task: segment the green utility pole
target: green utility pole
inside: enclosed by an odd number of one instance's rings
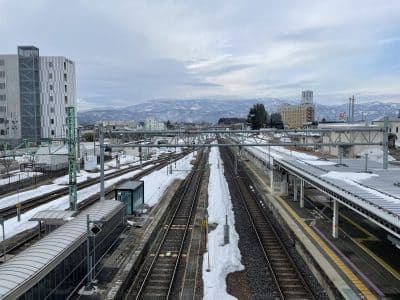
[[[68,150],[68,156],[69,178],[69,194],[70,210],[76,210],[77,202],[77,190],[76,179],[77,175],[76,162],[76,137],[75,130],[76,132],[75,115],[75,107],[71,106],[66,107],[67,117],[67,126],[68,130],[67,134]]]

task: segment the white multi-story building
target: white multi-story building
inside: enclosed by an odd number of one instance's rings
[[[164,122],[160,122],[156,121],[153,117],[148,117],[145,119],[144,126],[145,130],[152,131],[158,131],[165,130],[165,126]]]
[[[302,97],[301,104],[313,104],[313,91],[309,90],[304,90],[306,91],[302,91]]]
[[[60,138],[65,137],[66,129],[66,106],[76,106],[76,91],[75,68],[74,63],[66,58],[58,56],[54,57],[39,56],[39,49],[31,46],[18,47],[18,55],[0,55],[0,140],[7,140],[15,143],[21,139],[37,140],[41,138]]]

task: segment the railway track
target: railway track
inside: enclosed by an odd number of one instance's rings
[[[15,255],[20,252],[28,246],[33,243],[40,239],[37,225],[36,227],[28,230],[17,235],[17,236],[5,241],[6,245],[6,255]],[[173,158],[167,157],[157,161],[160,163],[144,170],[130,178],[129,180],[138,180],[156,170],[158,170],[166,166],[168,163],[173,162],[182,158],[190,152],[183,152],[174,156]],[[86,200],[78,203],[78,210],[82,210],[91,205],[95,202],[99,200],[99,195],[94,195]],[[108,188],[105,192],[106,199],[114,195],[114,188]],[[4,256],[2,252],[0,254],[0,260]],[[125,171],[129,168],[125,169]],[[134,170],[130,169],[130,171]],[[124,174],[128,172],[124,172]],[[121,173],[118,175],[122,175]]]
[[[193,224],[193,216],[195,211],[201,183],[205,167],[206,157],[201,150],[197,163],[197,167],[195,166],[176,193],[175,197],[177,204],[168,223],[162,229],[160,242],[153,246],[152,249],[142,265],[135,279],[130,287],[125,299],[161,299],[178,298],[177,293],[173,294],[174,286],[179,268],[182,268],[181,259],[187,246],[188,235]]]
[[[31,198],[25,201],[21,202],[21,213],[25,212],[41,205],[52,201],[63,196],[68,195],[68,185],[58,190],[42,195]],[[149,161],[142,164],[142,167],[145,167],[152,164],[157,164],[164,166],[164,164],[180,159],[189,153],[189,150],[181,153],[173,155],[172,157],[166,157],[153,161]],[[112,173],[105,175],[105,180],[107,180],[118,177],[127,173],[137,170],[141,168],[140,166],[134,166],[128,168],[122,169]],[[0,216],[4,218],[4,219],[8,219],[16,216],[17,214],[15,205],[13,205],[0,209]],[[86,188],[100,182],[100,177],[95,179],[90,179],[83,182],[77,184],[78,190]],[[158,165],[145,170],[142,176],[146,175],[146,171],[150,170],[149,172],[153,171]]]
[[[234,174],[234,160],[232,152],[224,148],[221,152],[225,168],[235,184],[237,194],[242,202],[247,214],[252,227],[256,235],[261,249],[263,253],[268,270],[269,276],[275,288],[272,296],[282,299],[314,299],[313,295],[308,285],[302,276],[285,247],[278,234],[271,223],[270,219],[266,215],[265,211],[253,190],[250,189],[251,181],[245,172],[238,166],[238,176]]]

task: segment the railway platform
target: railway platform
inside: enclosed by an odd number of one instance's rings
[[[288,201],[277,194],[272,194],[269,185],[269,179],[265,170],[261,170],[249,161],[244,161],[244,166],[251,175],[256,189],[269,209],[272,210],[277,219],[281,220],[283,226],[286,227],[295,241],[296,248],[310,266],[310,268],[330,297],[335,298],[358,299],[362,298],[367,299],[377,299],[379,296],[345,261],[340,255],[336,253],[322,237],[310,226],[309,221],[315,218],[312,214],[306,216],[306,211],[296,210],[295,205],[299,206],[298,202]]]

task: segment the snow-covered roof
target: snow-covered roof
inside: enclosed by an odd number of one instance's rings
[[[388,120],[388,122],[399,122],[400,124],[400,118],[398,117],[389,117]],[[375,122],[384,122],[384,117],[379,117],[381,118],[378,118],[372,121]]]
[[[14,299],[20,296],[35,284],[60,262],[60,258],[64,252],[75,249],[69,249],[74,246],[77,247],[77,243],[80,239],[85,238],[87,227],[86,215],[89,214],[91,219],[96,220],[100,220],[103,218],[107,218],[110,214],[123,206],[121,202],[110,200],[99,201],[81,213],[74,219],[57,229],[33,245],[0,266],[0,299],[7,298]]]
[[[36,153],[38,155],[55,154],[60,155],[68,155],[68,149],[67,145],[52,145],[48,146],[43,146],[39,147]]]
[[[286,149],[281,149],[284,147],[271,147],[271,150],[265,147],[249,147],[248,150],[258,157],[267,161],[269,152],[274,161],[300,175],[308,181],[316,184],[343,198],[347,202],[360,208],[363,213],[367,212],[373,219],[382,220],[377,222],[387,230],[394,228],[400,232],[400,180],[398,176],[400,168],[389,165],[389,169],[385,170],[382,169],[382,163],[368,160],[368,172],[373,172],[372,174],[365,172],[365,159],[343,159],[341,164],[339,159],[323,160],[318,159],[317,157]]]

